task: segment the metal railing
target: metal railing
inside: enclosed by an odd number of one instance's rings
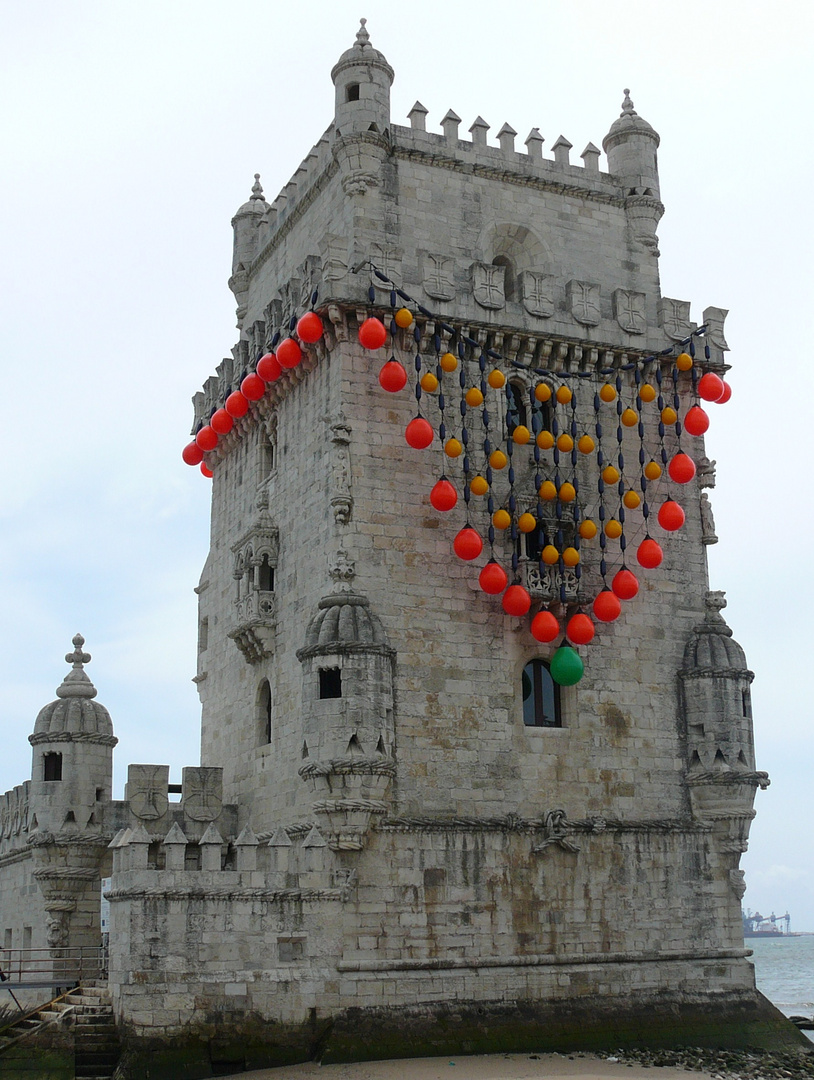
[[[54,950],[48,949],[16,948],[0,949],[0,989],[12,990],[40,987],[67,987],[91,980],[107,978],[107,947],[101,946]]]

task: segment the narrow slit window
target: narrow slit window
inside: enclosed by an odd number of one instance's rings
[[[341,670],[338,667],[319,669],[319,695],[321,699],[342,698]]]
[[[742,715],[746,718],[751,718],[752,714],[751,705],[750,691],[747,689],[742,691]]]
[[[525,402],[525,390],[521,383],[510,382],[507,388],[507,428],[510,435],[518,425],[527,426],[527,410]]]
[[[257,708],[261,745],[269,745],[272,741],[272,719],[273,715],[272,704],[272,694],[269,680],[263,679],[258,692]]]
[[[562,727],[559,685],[553,681],[547,662],[540,660],[533,660],[525,666],[522,674],[523,718],[526,727]]]
[[[264,555],[259,568],[259,590],[269,592],[274,591],[274,569],[270,564],[268,555]]]

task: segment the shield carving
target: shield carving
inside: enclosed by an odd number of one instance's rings
[[[168,794],[169,766],[137,765],[129,765],[126,790],[126,798],[134,815],[143,820],[154,820],[163,816],[168,808]]]
[[[550,318],[554,313],[555,307],[554,300],[555,276],[531,271],[523,271],[520,276],[520,286],[523,306],[530,314],[542,318]]]
[[[619,325],[627,332],[633,334],[643,334],[646,330],[645,294],[632,291],[618,289],[613,292],[613,301],[614,315]]]
[[[481,307],[492,310],[503,308],[505,304],[505,267],[476,262],[472,264],[473,295],[475,300]]]
[[[182,770],[182,789],[183,793],[182,804],[184,812],[190,819],[197,821],[213,821],[220,815],[222,808],[222,769],[217,767],[187,767]]]
[[[660,300],[660,319],[662,327],[669,338],[675,341],[682,340],[690,335],[692,328],[690,320],[690,302],[681,301],[664,297]]]

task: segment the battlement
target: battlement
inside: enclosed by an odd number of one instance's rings
[[[0,857],[9,852],[25,847],[30,826],[29,820],[31,780],[27,780],[22,784],[14,787],[0,796]]]

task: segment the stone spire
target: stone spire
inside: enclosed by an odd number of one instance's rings
[[[65,655],[66,662],[72,665],[72,669],[65,677],[62,684],[55,690],[58,698],[84,698],[91,699],[97,696],[97,691],[84,669],[84,665],[90,662],[92,658],[90,653],[81,651],[86,639],[80,634],[76,634],[72,640],[74,651]]]
[[[106,707],[92,700],[97,697],[97,691],[84,669],[84,665],[90,662],[92,655],[82,650],[85,640],[81,634],[76,634],[72,640],[74,651],[66,654],[65,661],[73,666],[56,691],[57,699],[44,707],[38,714],[30,741],[32,745],[50,740],[58,733],[83,733],[84,737],[96,736],[106,744],[115,745],[112,723]]]
[[[343,53],[332,70],[331,77],[335,85],[335,128],[339,136],[372,132],[384,135],[390,128],[390,88],[394,79],[394,72],[383,54],[372,46],[366,26],[367,19],[361,19],[353,46]]]

